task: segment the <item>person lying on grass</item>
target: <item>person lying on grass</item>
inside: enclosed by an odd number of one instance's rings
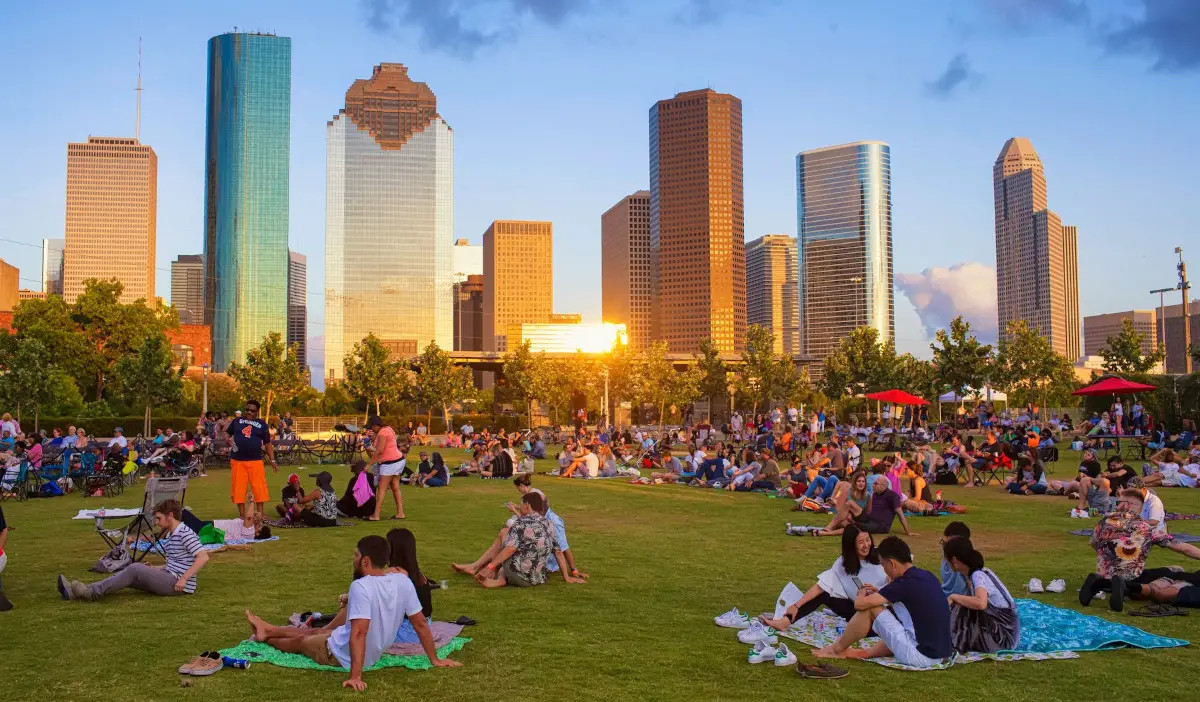
[[[854,598],[859,589],[859,583],[880,587],[886,583],[887,578],[880,564],[880,560],[870,533],[851,525],[844,529],[841,540],[841,554],[829,569],[819,575],[816,583],[805,592],[802,598],[793,604],[779,618],[759,617],[762,623],[780,631],[786,631],[796,621],[825,606],[844,619],[850,620],[855,614]]]
[[[368,686],[362,679],[362,671],[378,662],[388,647],[392,645],[405,618],[409,619],[433,667],[459,667],[461,662],[438,658],[431,633],[414,586],[408,575],[388,570],[390,548],[387,539],[377,534],[359,539],[354,556],[354,580],[350,586],[346,607],[325,627],[317,629],[274,626],[246,609],[245,614],[252,631],[252,640],[266,643],[283,652],[301,654],[320,665],[349,669],[349,677],[342,685],[362,692]]]
[[[156,595],[169,596],[195,593],[197,585],[196,575],[208,564],[209,557],[195,532],[181,521],[182,508],[179,502],[168,498],[152,508],[155,526],[167,535],[156,542],[166,557],[165,567],[157,567],[142,563],[132,563],[110,577],[90,585],[77,581],[69,581],[60,573],[57,577],[57,587],[63,600],[98,600],[117,590],[131,588]]]
[[[1194,465],[1181,465],[1183,462],[1171,448],[1165,448],[1149,457],[1149,463],[1142,470],[1147,473],[1143,478],[1144,485],[1151,487],[1155,486],[1170,487],[1196,487],[1200,473],[1200,466]],[[1150,463],[1154,466],[1151,472]]]
[[[259,540],[271,538],[271,529],[264,522],[261,515],[256,511],[244,518],[203,520],[187,509],[183,509],[181,513],[181,521],[199,536],[207,526],[224,531],[224,541],[245,540]]]
[[[955,650],[962,653],[975,652],[991,653],[1015,648],[1019,639],[1020,627],[1015,602],[1007,589],[993,571],[984,566],[984,558],[973,546],[969,537],[957,537],[945,542],[943,546],[943,557],[953,570],[967,579],[968,593],[947,595],[947,601],[951,608],[951,637]]]
[[[932,668],[954,656],[950,628],[950,608],[935,574],[913,566],[911,549],[902,539],[892,536],[883,540],[877,550],[889,582],[880,589],[866,583],[858,590],[854,602],[855,614],[847,623],[843,634],[830,646],[812,650],[813,655],[820,658],[850,658],[865,659],[893,655],[901,664],[920,669]],[[868,649],[850,648],[873,632],[882,640]]]
[[[519,514],[478,561],[468,566],[451,564],[458,573],[473,574],[478,583],[487,589],[508,586],[526,587],[545,584],[548,570],[547,562],[553,558],[567,583],[586,583],[586,579],[566,562],[554,525],[545,517],[546,505],[542,495],[531,490],[523,495]]]

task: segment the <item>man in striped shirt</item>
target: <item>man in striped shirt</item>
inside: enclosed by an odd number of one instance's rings
[[[199,538],[190,528],[181,522],[182,508],[179,502],[170,498],[154,507],[155,525],[167,535],[158,541],[166,555],[166,566],[156,567],[141,563],[133,563],[110,577],[90,585],[77,581],[69,581],[60,573],[57,583],[58,591],[64,600],[97,600],[116,590],[131,588],[152,594],[166,596],[195,593],[196,587],[196,574],[208,563],[209,555],[202,548]]]

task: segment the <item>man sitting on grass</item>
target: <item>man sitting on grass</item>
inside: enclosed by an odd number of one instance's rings
[[[501,538],[475,563],[469,565],[451,564],[459,573],[472,574],[484,588],[495,588],[510,585],[520,587],[536,586],[547,582],[547,563],[552,556],[555,560],[564,580],[569,583],[585,583],[585,579],[571,573],[579,573],[566,560],[559,544],[554,525],[543,515],[547,509],[542,493],[531,490],[523,495],[518,515],[502,533]]]
[[[196,575],[207,564],[209,557],[195,532],[182,522],[182,508],[179,502],[168,498],[152,509],[156,527],[168,534],[157,542],[167,557],[165,567],[156,567],[143,563],[134,563],[105,579],[90,585],[77,581],[68,581],[61,573],[57,578],[57,588],[63,600],[99,600],[111,592],[128,587],[161,596],[193,594],[197,588]]]
[[[414,586],[407,575],[388,571],[390,547],[386,539],[378,534],[359,539],[354,556],[354,580],[350,587],[346,606],[327,627],[316,629],[272,626],[246,609],[245,613],[251,628],[253,640],[266,643],[283,652],[298,653],[321,665],[349,669],[351,675],[342,685],[362,692],[367,687],[362,678],[363,670],[375,664],[395,640],[396,634],[407,616],[433,667],[459,667],[462,663],[438,658],[431,633]]]
[[[937,576],[913,565],[911,550],[905,542],[897,537],[888,537],[881,542],[877,550],[889,582],[880,589],[867,584],[858,590],[854,605],[857,612],[848,622],[842,635],[831,646],[811,651],[818,658],[852,658],[865,659],[892,655],[902,664],[915,668],[926,669],[934,667],[953,656],[950,628],[951,618],[949,607]],[[851,646],[869,635],[873,631],[882,641],[867,649],[856,649]]]

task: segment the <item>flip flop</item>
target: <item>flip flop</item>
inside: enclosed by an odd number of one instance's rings
[[[1139,609],[1130,612],[1130,616],[1151,617],[1184,616],[1188,616],[1189,612],[1174,605],[1166,604],[1155,604],[1145,606]]]
[[[393,516],[389,518],[391,519],[389,520],[405,520],[406,518],[407,517]]]
[[[797,672],[801,677],[811,679],[838,679],[846,677],[849,674],[847,670],[835,667],[827,663],[823,663],[818,665],[808,664],[802,662],[797,664],[796,668]]]
[[[477,622],[469,617],[464,615],[458,618],[454,623],[458,625],[465,626],[472,626],[477,624]]]

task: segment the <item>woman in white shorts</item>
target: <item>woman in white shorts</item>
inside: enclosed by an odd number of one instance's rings
[[[389,426],[385,425],[379,417],[371,417],[368,422],[368,426],[375,434],[373,442],[374,449],[371,461],[376,464],[378,479],[374,514],[367,521],[379,521],[384,498],[389,488],[393,493],[397,513],[391,519],[405,519],[400,491],[400,476],[406,465],[405,454],[399,450],[394,430]]]

